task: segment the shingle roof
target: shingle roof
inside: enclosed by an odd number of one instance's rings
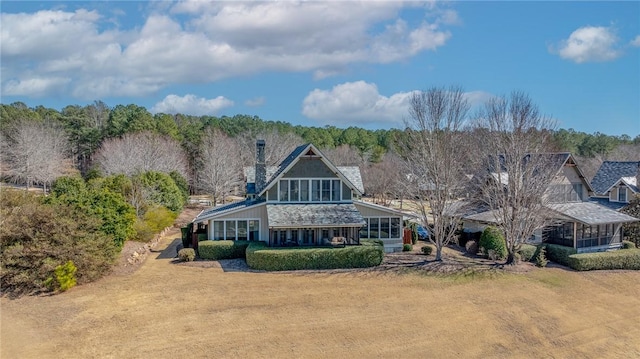
[[[218,206],[208,209],[202,211],[192,222],[199,222],[206,218],[226,212],[235,209],[244,208],[259,204],[265,202],[260,200],[245,200],[241,201],[235,202],[232,203]]]
[[[572,202],[568,203],[549,204],[548,207],[562,215],[585,224],[592,225],[611,223],[623,223],[640,221],[640,219],[609,209],[592,202]]]
[[[635,177],[639,170],[640,162],[632,161],[604,161],[602,164],[596,174],[592,179],[591,184],[595,192],[599,194],[604,194],[619,180],[623,177]]]
[[[346,179],[350,181],[361,193],[364,193],[364,187],[361,175],[360,168],[357,166],[337,166],[336,168],[344,175]]]
[[[628,203],[620,202],[613,202],[609,201],[609,198],[605,198],[591,197],[589,201],[605,207],[613,210],[618,211],[628,205]]]
[[[264,187],[257,190],[262,191],[270,186],[273,181],[297,158],[311,145],[309,144],[305,144],[299,146],[292,151],[277,167],[276,171],[271,176],[267,176],[267,181]]]
[[[366,224],[361,214],[353,204],[268,204],[267,208],[269,227],[288,228],[320,227],[325,226],[339,227],[346,226],[358,227]]]

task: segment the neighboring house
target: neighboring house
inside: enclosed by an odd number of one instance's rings
[[[605,161],[600,167],[591,182],[594,192],[591,200],[613,209],[619,210],[625,207],[633,198],[636,194],[640,194],[640,161]]]
[[[557,174],[549,186],[547,193],[549,197],[547,207],[549,211],[549,225],[536,231],[533,238],[527,240],[532,243],[546,242],[575,248],[579,252],[601,251],[619,248],[623,237],[622,224],[640,220],[589,201],[589,197],[595,192],[576,163],[572,155],[568,153],[548,154],[554,158],[548,162],[558,166]],[[482,211],[462,217],[463,230],[467,232],[478,232],[484,230],[487,226],[499,224],[495,211]],[[504,178],[504,173],[492,174],[495,178]]]
[[[202,232],[206,232],[209,240],[239,240],[262,241],[273,247],[290,246],[318,246],[339,243],[358,244],[361,238],[382,239],[386,252],[402,251],[403,213],[385,207],[364,202],[359,200],[364,191],[359,167],[335,167],[312,143],[297,147],[278,166],[266,167],[264,158],[265,142],[259,139],[257,146],[255,168],[245,168],[247,199],[202,211],[193,221]]]

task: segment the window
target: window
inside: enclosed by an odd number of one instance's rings
[[[572,184],[556,184],[551,186],[550,201],[554,203],[577,202],[582,200],[582,184],[576,183]]]
[[[400,238],[400,218],[391,218],[391,232],[390,234],[391,238]]]
[[[332,186],[332,196],[331,200],[334,201],[340,201],[340,195],[341,181],[339,180],[332,180],[331,184]]]
[[[573,191],[572,196],[576,196],[575,197],[574,201],[582,201],[583,189],[583,185],[580,183],[576,183],[572,184],[573,187]]]
[[[379,218],[370,218],[369,223],[369,232],[370,238],[379,238]]]
[[[227,220],[225,224],[226,228],[226,237],[225,239],[231,240],[235,240],[236,238],[236,221],[232,220]]]
[[[359,234],[360,234],[360,238],[369,238],[369,231],[368,233],[369,227],[369,220],[368,218],[364,218],[365,224],[363,227],[361,227]]]
[[[280,186],[279,191],[279,200],[282,201],[289,201],[289,189],[288,191],[289,185],[289,181],[287,180],[281,180],[279,183]]]
[[[380,228],[379,237],[382,238],[389,238],[390,230],[390,219],[388,218],[380,218]]]
[[[245,240],[245,242],[248,238],[248,234],[247,221],[238,221],[237,224],[237,240]]]
[[[626,187],[618,187],[618,202],[627,202],[627,194]]]
[[[312,180],[312,201],[320,201],[321,195],[321,189],[320,184],[321,186],[321,181],[319,180]]]
[[[214,240],[223,240],[224,238],[224,222],[222,221],[214,221]]]
[[[259,221],[257,220],[250,220],[248,221],[249,233],[249,240],[252,241],[258,241],[259,239]]]
[[[324,202],[330,201],[331,195],[331,180],[322,180],[322,201],[326,201]]]
[[[306,202],[304,201],[309,201],[309,180],[300,180],[300,201]]]
[[[290,194],[289,197],[290,201],[299,201],[299,181],[297,180],[290,180],[289,185],[290,190]]]

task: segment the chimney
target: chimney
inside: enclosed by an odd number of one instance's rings
[[[256,152],[255,175],[255,179],[256,195],[261,191],[266,184],[266,174],[265,151],[265,140],[256,140]]]

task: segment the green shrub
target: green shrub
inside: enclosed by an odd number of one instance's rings
[[[569,247],[553,244],[546,244],[545,247],[546,253],[546,257],[550,260],[556,263],[563,265],[568,266],[568,259],[570,255],[577,253],[575,249],[571,247]]]
[[[522,260],[527,262],[533,260],[535,254],[537,249],[537,247],[533,245],[526,244],[522,244],[518,252],[519,253]]]
[[[506,244],[504,238],[504,237],[499,229],[494,227],[487,227],[483,232],[480,238],[479,246],[483,248],[485,255],[489,255],[490,250],[493,258],[495,255],[495,259],[502,259],[506,258],[507,254]]]
[[[245,254],[247,247],[251,242],[247,241],[219,240],[214,241],[206,240],[198,243],[198,251],[199,257],[203,259],[216,260],[224,259],[245,258]]]
[[[195,250],[192,248],[182,248],[178,253],[178,258],[182,261],[190,262],[195,260],[195,255],[196,257]]]
[[[424,246],[423,246],[421,250],[426,255],[430,255],[433,251],[433,247],[428,245]]]
[[[535,253],[537,253],[534,259],[536,266],[540,267],[542,268],[547,266],[548,262],[546,255],[546,251],[544,246],[540,246],[540,249]]]
[[[68,260],[64,265],[59,265],[55,268],[53,277],[49,277],[45,282],[46,286],[53,290],[65,291],[75,286],[76,284],[76,279],[75,275],[77,271],[77,269],[72,260]]]
[[[0,217],[2,221],[0,228],[0,281],[2,285],[2,292],[11,296],[15,296],[51,290],[59,285],[55,276],[56,267],[62,265],[59,274],[63,277],[73,269],[64,263],[71,261],[76,269],[74,276],[77,284],[87,283],[101,277],[109,271],[118,253],[118,248],[112,236],[107,235],[101,231],[101,220],[70,205],[55,203],[47,203],[44,197],[18,191],[0,190]],[[65,288],[70,281],[65,280]]]
[[[274,271],[287,270],[318,269],[355,268],[360,268],[376,266],[381,264],[384,256],[384,250],[382,246],[369,244],[357,246],[348,246],[341,248],[270,248],[263,242],[251,242],[246,252],[246,258],[248,266],[254,269]]]
[[[622,249],[634,249],[636,248],[636,244],[633,242],[625,240],[623,240],[622,243]]]
[[[373,245],[384,246],[384,242],[380,239],[360,239],[360,241],[359,241],[361,245]]]
[[[208,234],[206,233],[197,233],[197,238],[198,242],[205,241],[209,240],[208,239]]]
[[[629,249],[625,250],[620,250],[609,252],[601,252],[591,253],[573,254],[568,257],[568,263],[571,268],[581,271],[592,270],[621,269],[636,270],[640,270],[640,250],[636,249]]]
[[[413,249],[413,245],[411,244],[404,244],[403,247],[403,251],[405,252],[412,251]]]

